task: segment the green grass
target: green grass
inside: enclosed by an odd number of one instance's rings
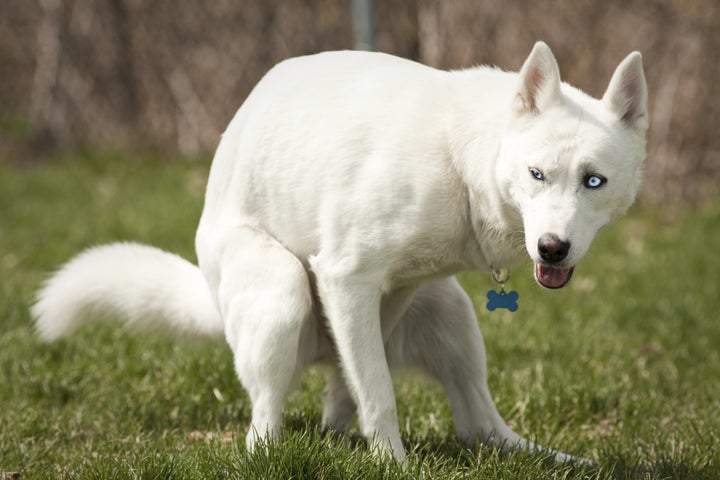
[[[490,448],[467,449],[454,440],[449,405],[439,386],[409,375],[396,380],[401,432],[410,454],[406,469],[376,461],[356,434],[351,446],[318,433],[321,411],[319,398],[328,372],[312,368],[286,404],[284,440],[250,456],[243,448],[251,407],[234,374],[229,349],[223,345],[199,343],[184,344],[152,335],[135,335],[112,326],[94,326],[56,344],[42,344],[33,333],[28,312],[33,293],[46,274],[84,247],[116,240],[135,240],[163,247],[192,259],[194,229],[199,217],[208,162],[162,162],[156,159],[108,155],[59,158],[50,165],[23,168],[0,165],[0,472],[20,472],[22,478],[393,478],[720,479],[720,203],[667,220],[667,215],[638,209],[600,235],[569,287],[555,293],[543,290],[532,282],[530,264],[517,268],[509,285],[521,294],[519,312],[486,312],[484,294],[493,284],[488,275],[464,274],[461,279],[475,301],[488,352],[490,386],[501,413],[516,431],[544,444],[595,459],[600,468],[586,471],[547,463],[542,458],[523,455],[503,456]]]

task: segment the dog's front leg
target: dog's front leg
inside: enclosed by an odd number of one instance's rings
[[[322,430],[327,431],[333,431],[338,433],[345,434],[351,425],[356,409],[356,405],[350,393],[342,371],[335,371],[323,393],[323,403]],[[412,301],[416,291],[417,286],[411,285],[396,290],[383,296],[380,306],[380,317],[383,342],[386,343],[392,332]]]
[[[392,367],[416,366],[438,380],[445,388],[449,396],[458,437],[470,445],[479,440],[488,445],[494,445],[506,452],[525,450],[551,456],[560,462],[592,463],[587,460],[569,455],[528,441],[510,429],[500,415],[491,397],[488,385],[485,348],[471,299],[453,276],[428,283],[418,292],[408,310],[387,342],[387,358]]]
[[[403,461],[405,454],[399,432],[394,391],[385,354],[380,317],[380,305],[381,297],[380,284],[374,277],[366,275],[342,275],[326,270],[320,262],[315,262],[312,267],[317,279],[317,285],[323,308],[333,334],[341,365],[358,409],[359,418],[363,434],[380,454],[390,453],[399,461]]]

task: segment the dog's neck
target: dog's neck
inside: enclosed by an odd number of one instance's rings
[[[524,245],[524,239],[523,226],[519,212],[503,200],[498,189],[474,192],[469,187],[468,204],[468,211],[470,223],[472,230],[472,241],[475,241],[484,261],[484,265],[480,264],[473,265],[476,269],[489,270],[496,268],[511,268],[523,261],[527,255]]]
[[[497,162],[506,125],[510,121],[512,98],[515,93],[516,74],[497,71],[485,67],[465,72],[455,72],[457,85],[453,85],[447,134],[451,159],[453,165],[467,191],[467,219],[472,228],[471,240],[476,242],[479,258],[471,261],[473,268],[512,267],[525,259],[523,224],[520,212],[496,179]],[[488,93],[476,91],[474,79],[483,74],[502,86],[494,90],[492,99],[482,98]],[[474,103],[468,104],[468,98],[474,98]]]

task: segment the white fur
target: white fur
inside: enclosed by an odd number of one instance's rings
[[[586,252],[597,230],[625,211],[636,195],[645,147],[647,93],[639,54],[633,53],[620,64],[603,99],[597,101],[560,81],[558,66],[548,47],[539,41],[518,74],[481,67],[448,73],[380,53],[333,52],[288,60],[276,66],[258,84],[230,124],[218,148],[208,182],[205,207],[196,236],[199,270],[175,256],[137,245],[100,247],[85,253],[65,266],[41,292],[33,312],[45,338],[57,338],[107,306],[133,323],[160,318],[189,330],[210,334],[222,328],[234,354],[236,370],[253,403],[252,424],[246,440],[251,449],[259,436],[277,437],[283,401],[301,370],[310,363],[326,359],[339,366],[324,395],[323,427],[345,431],[357,410],[363,434],[381,451],[404,459],[389,368],[396,366],[417,366],[442,383],[449,394],[458,435],[471,443],[477,439],[503,447],[541,449],[513,433],[498,414],[488,391],[484,345],[471,302],[451,274],[466,269],[482,270],[515,265],[527,254],[539,265],[538,240],[543,233],[553,233],[573,244],[562,266],[573,267]],[[595,191],[582,186],[587,171],[605,176],[607,184]],[[541,182],[528,172],[531,167],[545,172]],[[543,448],[562,462],[574,458]]]
[[[38,331],[45,340],[53,340],[73,332],[85,324],[106,317],[118,317],[137,328],[152,329],[172,327],[177,332],[221,337],[223,333],[223,321],[211,300],[206,282],[197,267],[176,255],[151,247],[134,243],[118,243],[88,249],[68,263],[45,283],[32,309]]]

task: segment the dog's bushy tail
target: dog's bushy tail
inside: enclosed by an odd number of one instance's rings
[[[48,341],[67,335],[83,325],[97,320],[117,319],[132,327],[143,329],[170,330],[177,333],[198,334],[221,338],[224,330],[223,322],[212,300],[208,286],[199,268],[178,256],[153,247],[132,243],[115,243],[89,249],[76,256],[51,277],[47,281],[38,293],[32,312],[39,334]]]

